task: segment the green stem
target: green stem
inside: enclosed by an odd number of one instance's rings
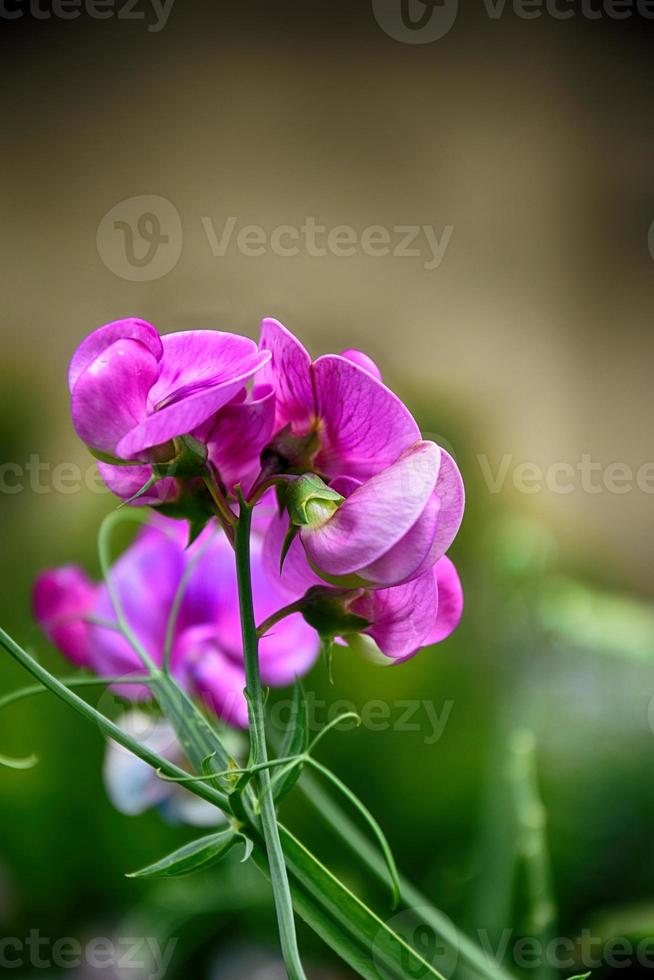
[[[235,537],[235,550],[246,682],[253,765],[262,765],[268,761],[265,731],[264,700],[259,668],[257,628],[254,615],[250,561],[250,538],[252,509],[241,496],[239,517]],[[256,776],[261,798],[261,821],[268,859],[277,915],[283,957],[290,980],[306,980],[298,951],[292,901],[284,856],[282,849],[273,795],[269,792],[271,779],[269,771],[265,767]]]

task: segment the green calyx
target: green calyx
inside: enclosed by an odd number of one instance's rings
[[[298,527],[318,528],[327,522],[341,505],[345,498],[340,494],[328,487],[321,478],[314,474],[308,473],[291,482],[286,489],[285,500],[291,523]]]
[[[157,476],[171,476],[183,478],[197,477],[202,475],[206,470],[207,454],[207,446],[190,435],[184,435],[173,440],[174,454],[172,458],[153,463],[153,469]]]
[[[100,461],[116,466],[129,467],[146,465],[150,464],[156,477],[172,476],[181,478],[199,476],[206,470],[207,447],[201,442],[188,434],[144,450],[142,457],[137,459],[124,459],[94,448],[90,448],[92,455]]]
[[[344,636],[359,633],[372,624],[365,618],[351,611],[351,604],[364,593],[362,589],[336,589],[325,586],[314,586],[307,591],[301,601],[301,613],[307,623],[316,630],[323,640],[330,640],[337,636]]]

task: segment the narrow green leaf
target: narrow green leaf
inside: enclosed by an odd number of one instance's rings
[[[284,827],[280,826],[283,847],[289,872],[293,901],[297,912],[318,935],[350,966],[365,980],[404,980],[408,977],[419,977],[423,980],[444,980],[442,974],[410,947],[402,937],[376,915],[323,865]],[[268,874],[264,850],[257,844],[253,855],[255,862],[264,873]]]
[[[591,971],[587,971],[587,972],[573,976],[568,978],[568,980],[587,980],[591,975]]]
[[[304,754],[308,746],[309,736],[309,723],[307,702],[301,682],[298,680],[294,686],[290,717],[289,722],[280,751],[281,758]],[[301,774],[302,764],[286,768],[278,774],[273,776],[272,783],[273,797],[278,804],[289,794],[296,784]]]
[[[205,836],[187,844],[146,868],[126,875],[131,878],[143,878],[150,879],[154,878],[175,877],[189,874],[208,867],[221,860],[238,839],[238,835],[231,830]]]

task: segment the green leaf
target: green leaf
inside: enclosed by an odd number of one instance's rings
[[[591,971],[587,971],[587,972],[573,976],[568,978],[568,980],[587,980],[591,975]]]
[[[304,754],[308,746],[309,736],[309,726],[307,702],[301,682],[298,680],[294,686],[291,714],[280,752],[281,758]],[[289,769],[286,768],[272,778],[273,797],[278,804],[289,794],[296,784],[301,774],[302,766],[299,764]]]
[[[408,977],[419,977],[423,980],[444,980],[443,976],[406,943],[404,939],[376,915],[326,868],[284,827],[280,826],[281,839],[289,873],[293,902],[297,912],[318,935],[350,966],[365,980],[404,980]],[[255,862],[264,873],[268,874],[264,848],[257,844],[253,855]]]
[[[238,839],[238,835],[230,830],[200,838],[187,844],[146,868],[126,875],[131,878],[143,878],[147,879],[173,877],[190,874],[208,867],[221,860]]]

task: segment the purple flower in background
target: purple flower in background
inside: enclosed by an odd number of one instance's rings
[[[422,438],[418,426],[407,408],[382,382],[376,365],[363,353],[350,350],[340,355],[326,355],[313,362],[304,347],[287,329],[274,319],[263,319],[259,348],[271,354],[271,359],[262,370],[260,378],[273,385],[276,396],[276,430],[306,441],[305,454],[310,456],[311,466],[304,466],[328,478],[346,474],[364,481],[397,460],[398,456]]]
[[[35,584],[33,596],[33,603],[37,620],[45,635],[72,663],[79,667],[89,667],[90,627],[86,620],[96,603],[98,588],[81,569],[71,564],[40,574]]]
[[[233,334],[207,330],[173,333],[160,337],[153,325],[139,319],[129,318],[110,323],[97,329],[82,342],[73,356],[69,369],[69,384],[74,427],[81,439],[94,450],[124,459],[152,461],[148,452],[196,429],[239,395],[244,386],[270,359],[270,353],[258,351],[253,341]]]
[[[174,624],[170,654],[171,671],[189,692],[200,695],[214,712],[232,725],[247,726],[247,705],[242,691],[245,685],[234,556],[226,537],[211,524],[187,550],[183,523],[160,517],[144,528],[111,569],[111,580],[127,623],[154,663],[161,666],[173,601],[184,577],[185,589]],[[115,629],[116,616],[105,584],[80,588],[80,583],[87,581],[80,570],[69,568],[42,572],[35,585],[34,604],[37,621],[64,655],[106,678],[145,672],[141,660],[123,635]],[[317,637],[298,613],[286,619],[260,646],[261,673],[265,684],[286,685],[309,668],[317,655]],[[284,604],[284,593],[264,572],[261,559],[262,539],[257,534],[252,542],[254,604],[258,619],[265,619]],[[118,685],[118,692],[128,697],[144,695],[141,685]]]

